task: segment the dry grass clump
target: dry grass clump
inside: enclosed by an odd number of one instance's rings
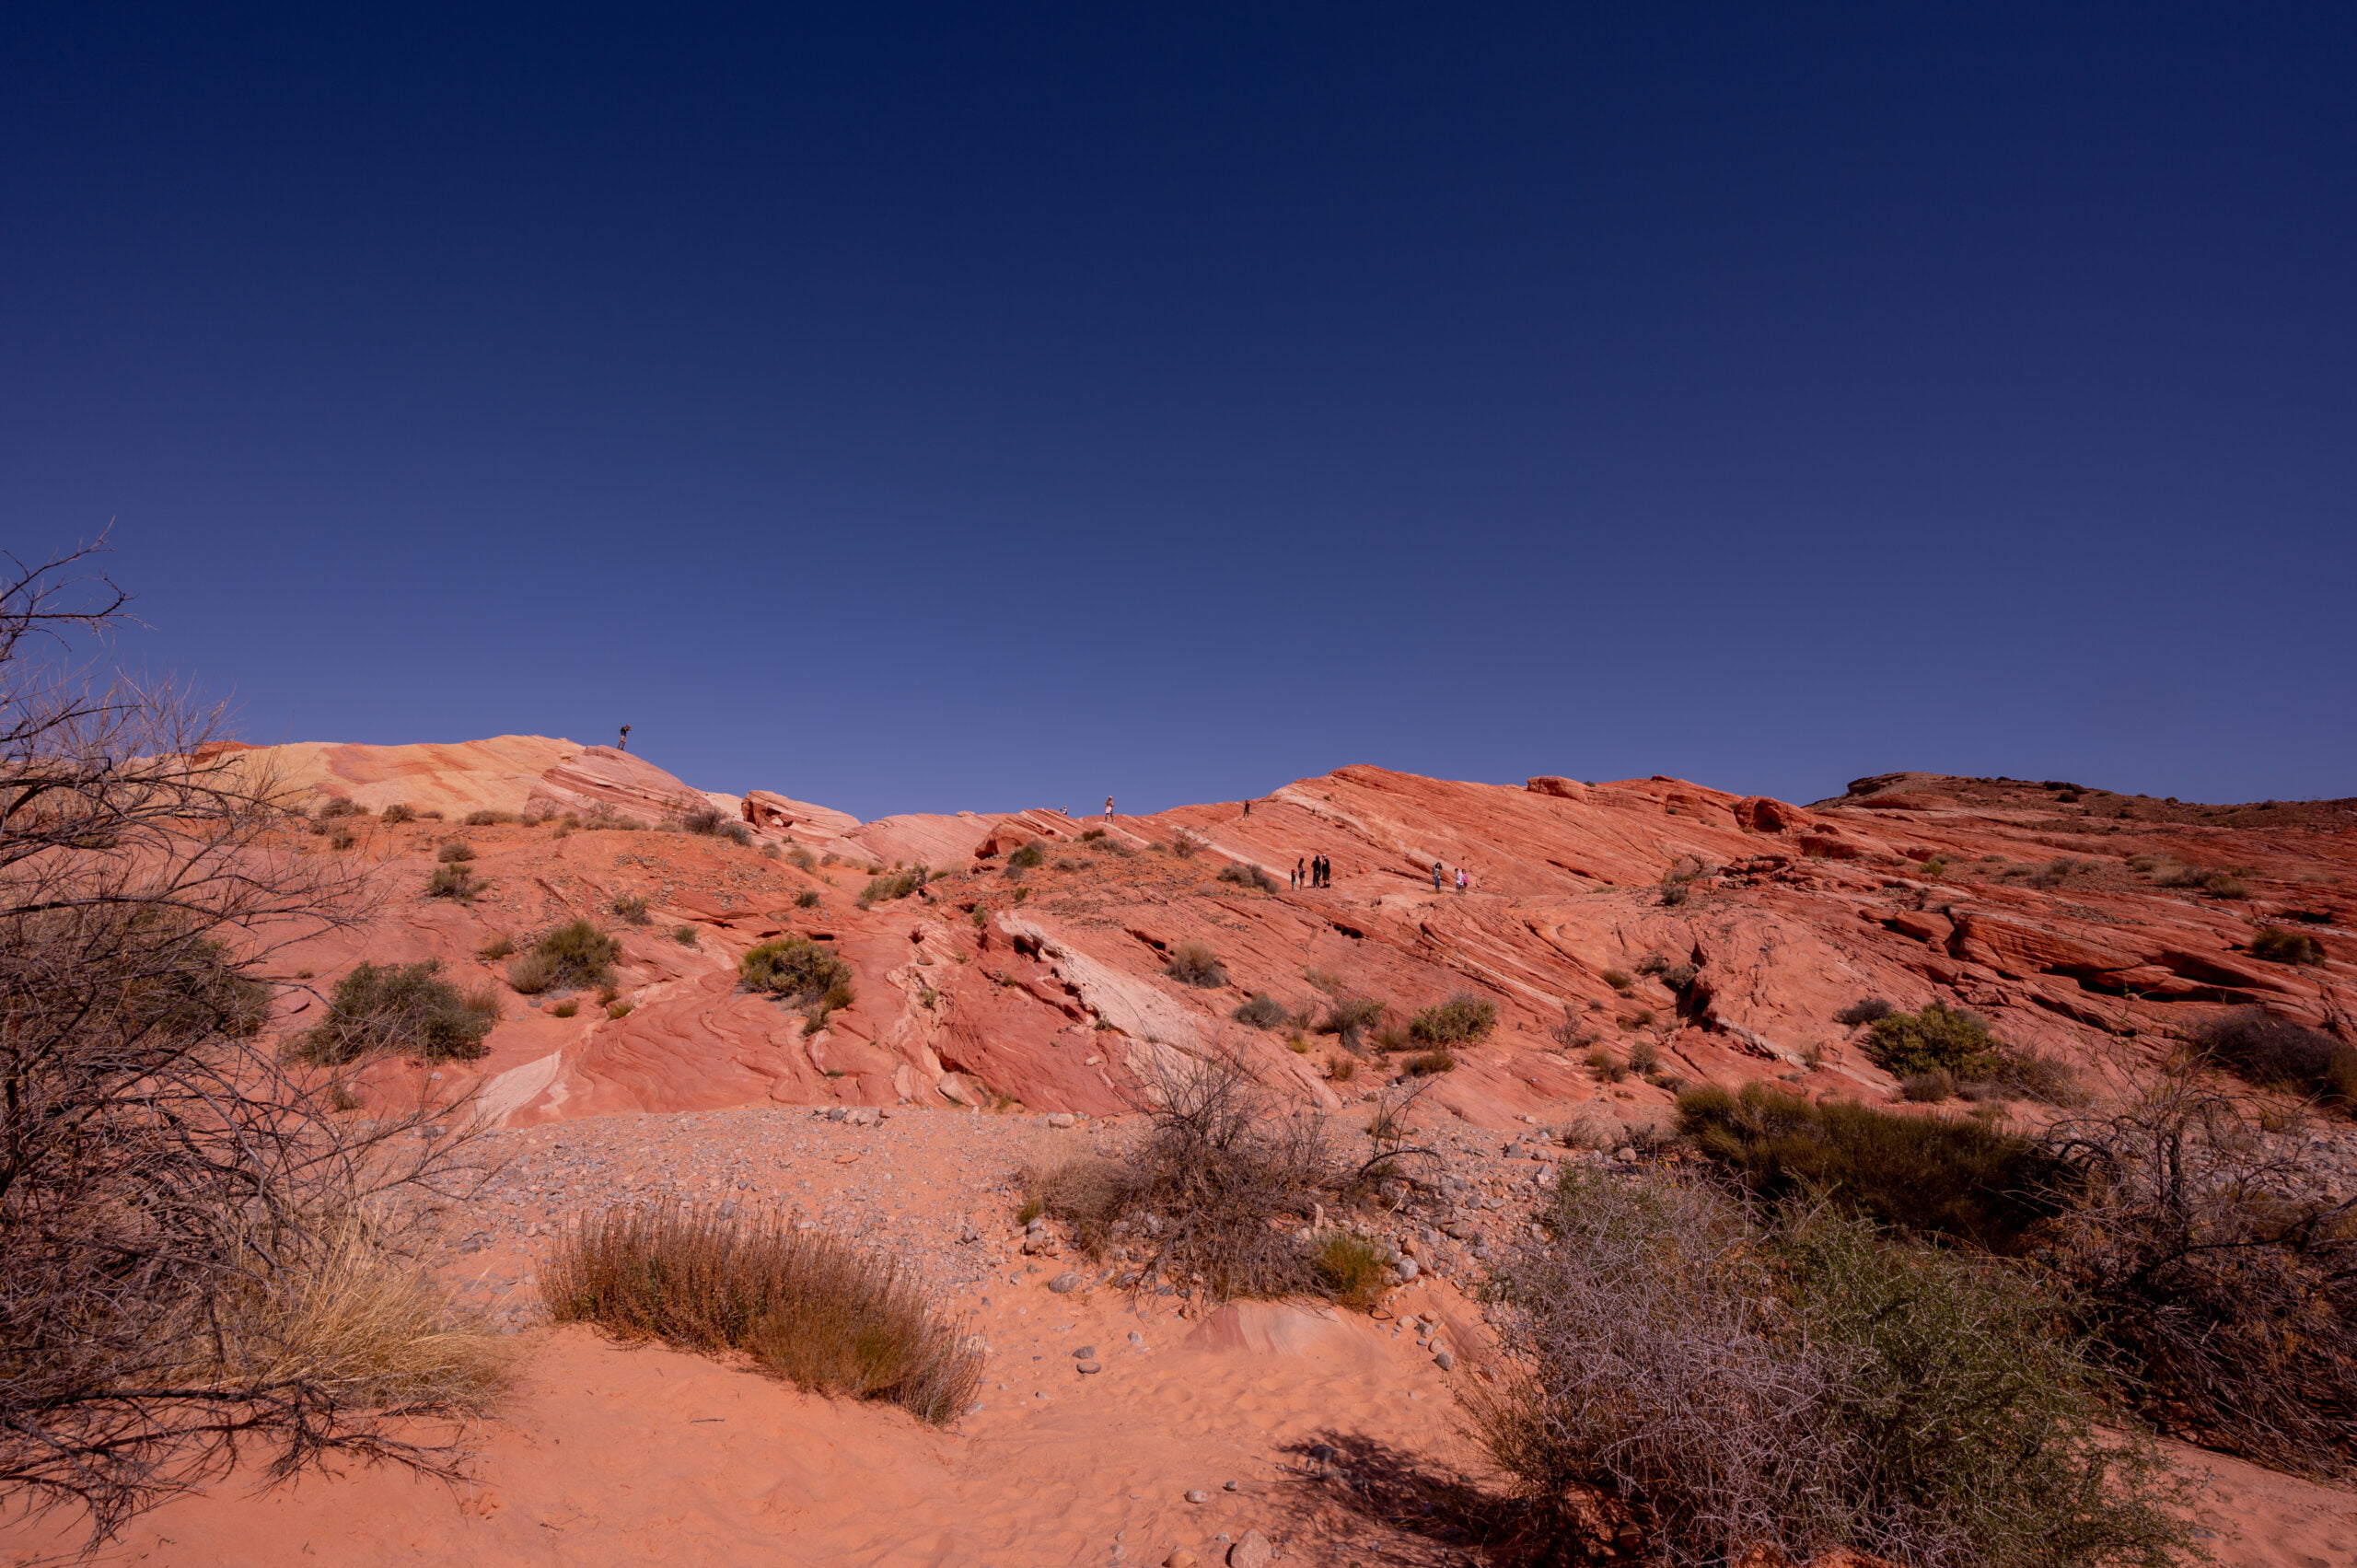
[[[2248,947],[2254,957],[2288,965],[2321,965],[2325,960],[2324,948],[2315,938],[2305,934],[2270,925],[2259,927]]]
[[[613,913],[632,924],[642,925],[648,923],[648,900],[644,896],[636,894],[621,894],[613,898],[610,906]]]
[[[2348,1475],[2357,1471],[2357,1199],[2318,1157],[2321,1148],[2298,1129],[2270,1134],[2254,1106],[2210,1088],[2192,1067],[2180,1065],[2116,1111],[2058,1124],[2048,1142],[2079,1176],[2077,1198],[2059,1223],[2059,1236],[2038,1259],[2148,1416],[2177,1434],[2296,1472]]]
[[[2051,1308],[2002,1266],[1882,1240],[1864,1221],[1790,1207],[1760,1219],[1701,1184],[1662,1173],[1631,1182],[1572,1171],[1547,1216],[1547,1237],[1505,1263],[1496,1281],[1504,1340],[1523,1369],[1464,1396],[1486,1448],[1531,1503],[1529,1543],[1548,1561],[1583,1561],[1627,1524],[1643,1539],[1635,1556],[1687,1566],[1768,1559],[1801,1562],[1839,1548],[1868,1552],[1913,1568],[2159,1568],[2179,1562],[2190,1528],[2171,1512],[2183,1492],[2148,1443],[2099,1430],[2094,1371],[2051,1325]]]
[[[1410,1075],[1429,1075],[1442,1074],[1451,1071],[1457,1065],[1457,1059],[1446,1050],[1437,1050],[1418,1054],[1406,1060],[1402,1064],[1401,1071]]]
[[[498,1000],[488,988],[465,993],[439,977],[438,959],[408,966],[360,963],[335,985],[323,1020],[296,1039],[288,1050],[297,1059],[319,1064],[343,1064],[388,1054],[408,1054],[428,1062],[478,1059],[488,1053],[483,1040],[501,1016]]]
[[[449,841],[439,846],[436,855],[437,861],[447,864],[471,862],[476,856],[476,853],[470,845],[462,841]]]
[[[1217,872],[1217,880],[1271,893],[1279,891],[1279,886],[1271,875],[1258,865],[1242,863],[1231,863]]]
[[[1337,1036],[1345,1047],[1354,1049],[1362,1044],[1367,1033],[1380,1024],[1388,1005],[1380,999],[1341,993],[1337,992],[1315,1027],[1318,1033]]]
[[[1410,1036],[1419,1043],[1437,1047],[1475,1042],[1486,1038],[1496,1025],[1496,1008],[1494,1003],[1468,994],[1457,994],[1443,1004],[1418,1011],[1410,1023]]]
[[[540,938],[528,952],[513,961],[507,970],[508,984],[522,994],[537,994],[567,987],[602,986],[613,981],[613,964],[620,956],[620,943],[586,920],[576,920],[561,926]]]
[[[699,934],[692,924],[679,924],[671,929],[670,935],[674,942],[684,947],[694,947],[699,946]]]
[[[1224,966],[1215,952],[1206,945],[1197,942],[1180,943],[1172,952],[1166,964],[1166,972],[1172,978],[1190,986],[1211,989],[1224,986],[1229,982]]]
[[[1354,1311],[1370,1312],[1382,1299],[1393,1279],[1393,1260],[1389,1252],[1377,1243],[1352,1232],[1338,1229],[1326,1232],[1312,1243],[1309,1252],[1310,1265],[1321,1287],[1339,1305]]]
[[[477,879],[468,865],[461,863],[449,863],[437,865],[429,877],[425,896],[431,898],[446,898],[460,903],[470,903],[490,885]]]
[[[723,838],[740,845],[749,845],[752,841],[751,830],[743,822],[731,818],[716,808],[702,808],[687,813],[678,820],[680,830],[691,834]]]
[[[929,881],[929,869],[922,865],[900,872],[872,877],[857,899],[858,906],[865,910],[878,902],[895,901],[914,894]]]
[[[511,825],[518,821],[517,813],[493,809],[479,809],[467,814],[461,820],[462,825],[479,827],[484,826]]]
[[[2029,1140],[1964,1120],[1898,1115],[1845,1100],[1820,1105],[1759,1082],[1733,1094],[1718,1086],[1691,1087],[1678,1097],[1679,1131],[1709,1158],[1759,1197],[1778,1202],[1816,1192],[1882,1224],[1917,1234],[1954,1237],[1996,1252],[2016,1251],[2026,1231],[2059,1210],[2065,1167]]]
[[[728,1220],[715,1210],[666,1205],[610,1207],[582,1218],[561,1239],[540,1274],[542,1296],[554,1320],[592,1322],[625,1339],[653,1339],[703,1353],[740,1352],[763,1369],[814,1393],[891,1401],[930,1423],[946,1425],[963,1411],[980,1385],[983,1357],[965,1345],[964,1325],[943,1312],[919,1281],[889,1259],[821,1232],[797,1230],[778,1214]]]

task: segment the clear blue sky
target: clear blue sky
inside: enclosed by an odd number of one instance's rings
[[[2357,793],[2357,7],[1218,5],[8,7],[0,17],[0,532],[21,553],[104,528],[152,626],[123,651],[235,695],[249,738],[403,741],[528,730],[597,741],[629,721],[637,749],[705,788],[771,787],[858,812],[1235,798],[1355,760],[1463,779],[1665,773],[1804,799],[1901,767],[2053,778],[2213,800]]]

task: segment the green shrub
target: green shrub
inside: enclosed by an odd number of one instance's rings
[[[1783,1199],[1820,1191],[1845,1208],[1910,1233],[1952,1237],[1997,1253],[2015,1250],[2031,1225],[2059,1211],[2064,1168],[2028,1140],[1970,1121],[1897,1114],[1842,1100],[1822,1105],[1755,1082],[1736,1095],[1717,1086],[1690,1087],[1678,1097],[1680,1132],[1704,1155],[1764,1199]]]
[[[740,981],[749,990],[765,993],[798,1005],[820,1000],[838,985],[847,986],[853,975],[851,967],[838,955],[822,945],[802,936],[790,935],[758,945],[744,955],[739,963]]]
[[[578,1016],[579,1005],[576,1000],[568,999],[554,1005],[550,1011],[554,1017],[568,1019]]]
[[[2321,965],[2325,958],[2321,945],[2306,934],[2289,931],[2274,926],[2263,926],[2256,934],[2248,947],[2252,955],[2265,960],[2292,965]]]
[[[1601,1082],[1617,1083],[1627,1077],[1627,1066],[1611,1051],[1602,1047],[1590,1050],[1585,1058],[1586,1064]]]
[[[1875,1019],[1870,1026],[1869,1052],[1880,1065],[1898,1076],[1942,1070],[1956,1079],[1989,1079],[2003,1068],[2003,1047],[1977,1016],[1933,1002],[1916,1014],[1894,1012]]]
[[[470,862],[476,858],[476,853],[470,844],[459,841],[453,841],[442,844],[437,851],[436,858],[439,862],[450,864]]]
[[[606,1005],[606,1011],[610,1019],[618,1020],[626,1016],[634,1010],[634,1004],[627,1000],[615,1000]]]
[[[463,863],[441,864],[430,874],[425,895],[430,898],[446,898],[460,902],[470,902],[488,886],[475,879],[470,867]]]
[[[1495,1382],[1467,1384],[1463,1397],[1492,1460],[1520,1485],[1532,1514],[1525,1539],[1556,1541],[1561,1561],[1590,1561],[1609,1545],[1627,1558],[1679,1564],[1817,1561],[1845,1549],[1910,1564],[1972,1564],[1976,1568],[2171,1568],[2190,1552],[2189,1491],[2146,1438],[2106,1429],[2096,1371],[2074,1341],[2055,1331],[2053,1307],[2007,1267],[1948,1251],[1891,1243],[1857,1218],[1797,1205],[1754,1216],[1700,1184],[1663,1174],[1628,1182],[1567,1167],[1542,1240],[1504,1263],[1492,1288],[1510,1365]],[[1613,1538],[1633,1511],[1641,1540]]]
[[[798,909],[811,909],[819,907],[821,901],[819,894],[814,890],[805,889],[797,894],[794,901],[795,907]]]
[[[1618,969],[1608,969],[1600,972],[1599,978],[1609,987],[1618,992],[1626,992],[1633,983],[1632,976]]]
[[[693,947],[699,946],[699,935],[695,927],[690,924],[680,924],[673,928],[670,934],[673,940],[680,946]]]
[[[569,986],[594,986],[610,983],[613,978],[613,964],[620,955],[620,943],[586,920],[576,920],[553,930],[539,940],[530,951],[509,966],[509,984],[521,993],[535,994]]]
[[[1945,1070],[1934,1069],[1910,1074],[1900,1082],[1901,1098],[1917,1103],[1939,1103],[1955,1098],[1957,1092],[1955,1079]]]
[[[1263,1029],[1282,1028],[1292,1020],[1290,1011],[1265,993],[1255,993],[1249,999],[1237,1007],[1230,1016],[1235,1019]]]
[[[2205,1057],[2252,1084],[2312,1098],[2337,1108],[2357,1109],[2357,1049],[2324,1032],[2254,1009],[2245,1009],[2195,1030],[2191,1040]]]
[[[1008,854],[1004,868],[1010,873],[1039,867],[1047,861],[1045,852],[1037,842],[1024,843]]]
[[[1217,880],[1268,892],[1278,891],[1278,885],[1267,872],[1256,865],[1231,863],[1217,872]]]
[[[1391,1278],[1391,1260],[1386,1250],[1376,1243],[1351,1232],[1331,1229],[1317,1238],[1310,1249],[1310,1264],[1320,1287],[1339,1305],[1354,1311],[1368,1312],[1380,1303]]]
[[[1452,1071],[1457,1064],[1457,1057],[1446,1050],[1435,1050],[1411,1057],[1402,1064],[1403,1073],[1411,1076],[1434,1075]]]
[[[504,934],[499,934],[476,950],[478,959],[487,962],[494,961],[511,956],[516,950],[512,938]]]
[[[499,1019],[498,1003],[488,991],[463,993],[438,976],[438,960],[406,966],[359,964],[334,987],[324,1019],[295,1040],[293,1055],[321,1065],[340,1065],[388,1054],[412,1054],[429,1062],[477,1059],[488,1053],[483,1039]]]
[[[680,830],[691,834],[720,837],[742,845],[750,844],[752,837],[749,828],[741,821],[731,818],[716,808],[709,807],[688,812],[679,820]]]
[[[1205,944],[1190,942],[1178,945],[1172,952],[1166,965],[1166,972],[1172,978],[1190,986],[1208,989],[1225,986],[1228,981],[1224,967],[1215,953]]]
[[[1487,1037],[1494,1027],[1497,1013],[1493,1002],[1460,993],[1441,1005],[1419,1011],[1409,1023],[1411,1039],[1427,1045],[1443,1046],[1478,1041]]]
[[[540,1272],[543,1299],[556,1322],[586,1320],[627,1339],[656,1339],[687,1350],[746,1354],[761,1368],[813,1392],[889,1401],[935,1424],[946,1424],[964,1411],[979,1387],[984,1360],[967,1342],[962,1323],[939,1310],[914,1271],[820,1232],[798,1230],[782,1214],[739,1220],[708,1210],[665,1207],[610,1207],[573,1225]]]
[[[864,910],[878,902],[895,901],[912,895],[929,880],[929,868],[920,865],[901,872],[874,876],[856,900]]]

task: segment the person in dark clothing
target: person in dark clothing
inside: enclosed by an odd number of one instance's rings
[[[1434,889],[1437,892],[1443,890],[1444,867],[1441,862],[1436,860],[1432,865],[1432,875]]]
[[[617,749],[626,751],[631,726],[627,724],[621,726]]]
[[[1321,854],[1318,860],[1318,885],[1321,888],[1330,888],[1331,864],[1329,859]]]
[[[1306,874],[1306,866],[1304,861],[1297,857],[1296,864],[1291,872],[1292,886],[1297,889],[1303,886]]]

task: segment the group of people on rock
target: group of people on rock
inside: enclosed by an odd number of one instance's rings
[[[1455,889],[1457,894],[1462,895],[1468,890],[1470,879],[1468,871],[1460,865],[1455,873]],[[1436,860],[1432,866],[1433,886],[1436,892],[1443,890],[1444,883],[1444,864]]]
[[[1292,874],[1292,886],[1296,889],[1306,888],[1329,888],[1331,884],[1331,864],[1329,859],[1321,854],[1306,861],[1298,859]]]

